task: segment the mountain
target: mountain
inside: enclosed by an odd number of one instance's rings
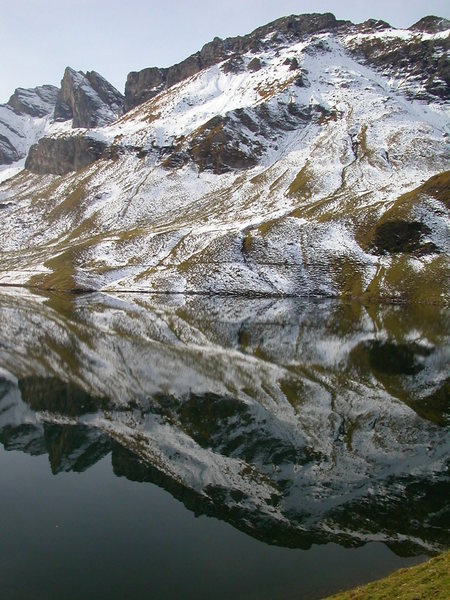
[[[108,82],[99,74],[94,71],[85,73],[76,71],[67,66],[64,74],[55,107],[54,118],[58,121],[72,120],[72,128],[89,128],[103,126],[116,120],[123,113],[124,97]]]
[[[0,165],[9,165],[18,161],[26,156],[30,147],[40,135],[44,135],[48,119],[53,112],[58,92],[58,88],[49,85],[45,85],[32,89],[17,88],[6,104],[0,105]]]
[[[48,455],[51,472],[84,471],[111,452],[111,467],[119,477],[159,484],[197,514],[213,515],[268,543],[305,548],[314,543],[338,543],[351,547],[370,541],[383,541],[400,554],[420,554],[448,547],[449,437],[449,319],[440,307],[414,305],[410,307],[288,299],[211,298],[199,295],[100,294],[90,295],[47,294],[2,289],[0,297],[0,441],[7,450]]]
[[[43,137],[29,150],[24,170],[0,185],[0,206],[5,234],[0,241],[0,282],[70,290],[127,290],[265,295],[316,295],[446,303],[450,298],[448,282],[450,239],[448,150],[449,32],[445,19],[426,17],[407,30],[397,30],[384,21],[371,20],[356,25],[327,14],[284,17],[239,38],[215,39],[186,60],[165,70],[154,67],[129,74],[125,88],[124,115],[110,122],[121,110],[121,99],[89,73],[83,75],[67,69],[57,101],[56,117],[72,115],[74,125],[93,125],[89,130],[69,129]],[[107,95],[110,112],[100,110]],[[95,93],[85,93],[87,86],[97,86]]]
[[[88,128],[107,125],[123,114],[124,97],[100,75],[94,71],[84,74],[67,67],[62,80],[60,89],[50,85],[44,85],[31,89],[17,88],[6,104],[0,106],[0,166],[17,163],[26,157],[31,146],[42,137],[57,135],[70,127],[77,128]]]

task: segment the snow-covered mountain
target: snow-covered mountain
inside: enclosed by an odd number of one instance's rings
[[[383,541],[404,554],[448,548],[449,440],[449,315],[438,307],[346,304],[332,301],[224,298],[177,295],[47,295],[3,290],[0,294],[0,441],[6,449],[48,455],[52,472],[83,471],[110,452],[115,474],[163,486],[195,512],[216,516],[267,542],[300,547],[331,541],[353,546],[371,540]]]
[[[5,165],[14,165],[15,169],[8,172],[8,176],[23,167],[23,160],[28,153],[29,149],[39,138],[51,132],[49,121],[54,109],[58,93],[58,88],[48,85],[31,89],[18,88],[6,104],[0,106],[0,169]],[[0,179],[2,176],[0,170]]]
[[[50,85],[45,85],[31,89],[17,88],[6,104],[0,106],[0,181],[14,175],[23,168],[25,159],[31,146],[41,138],[56,135],[71,128],[89,128],[109,124],[123,114],[124,97],[100,75],[93,71],[85,74],[67,67],[61,83],[61,89]]]
[[[284,17],[246,36],[224,40],[217,38],[180,64],[166,69],[151,68],[129,75],[125,91],[125,115],[108,125],[111,115],[89,130],[66,130],[41,138],[29,151],[24,170],[0,185],[2,221],[0,283],[37,285],[44,288],[233,293],[277,295],[325,295],[444,302],[449,300],[448,274],[450,242],[448,151],[449,21],[427,16],[407,30],[398,30],[379,20],[356,25],[328,14]],[[66,106],[71,95],[64,92]]]

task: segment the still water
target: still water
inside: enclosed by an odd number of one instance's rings
[[[172,296],[105,295],[65,296],[9,291],[0,292],[0,587],[4,598],[316,598],[373,579],[449,547],[449,312],[435,307],[372,306],[291,300],[249,300]]]

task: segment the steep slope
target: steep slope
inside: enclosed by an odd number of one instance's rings
[[[148,68],[138,72],[131,72],[128,76],[125,88],[125,107],[127,111],[155,96],[162,91],[182,81],[206,68],[217,64],[228,58],[236,59],[249,52],[257,52],[266,50],[283,42],[295,42],[310,35],[333,30],[350,22],[337,20],[331,13],[296,16],[284,17],[259,28],[248,35],[230,38],[223,40],[217,37],[200,50],[183,61],[167,69],[161,69],[156,67]]]
[[[213,41],[209,67],[200,62],[192,75],[182,69],[176,83],[166,73],[156,95],[109,126],[42,139],[30,152],[24,172],[1,185],[0,196],[5,234],[1,242],[0,282],[66,289],[129,289],[155,291],[351,296],[416,301],[447,302],[449,257],[448,156],[449,108],[442,94],[440,60],[429,60],[423,72],[414,58],[393,73],[392,65],[364,55],[365,42],[378,43],[382,56],[431,43],[438,53],[447,52],[449,31],[397,30],[382,22],[372,21],[357,25],[315,15],[284,18],[236,41]]]
[[[31,89],[17,88],[6,104],[0,106],[0,165],[9,165],[16,162],[25,157],[31,145],[44,133],[48,118],[53,112],[59,88],[52,86],[47,85]]]
[[[445,19],[438,19],[434,17],[425,17],[406,31],[401,32],[390,28],[384,28],[376,33],[372,31],[363,30],[354,35],[348,36],[346,40],[347,47],[357,56],[363,58],[365,62],[391,78],[404,93],[411,97],[427,100],[434,98],[448,99],[450,86],[450,70],[448,58],[450,47],[448,32],[450,28],[450,22]]]
[[[101,126],[111,123],[123,113],[124,97],[100,75],[94,71],[84,74],[67,67],[59,90],[56,86],[46,85],[31,89],[18,88],[6,104],[0,106],[0,180],[11,176],[21,169],[31,146],[41,138],[59,134],[70,128],[88,128]]]
[[[345,39],[346,44],[370,63],[389,73],[418,80],[426,84],[428,93],[444,97],[449,85],[449,71],[445,53],[449,50],[448,35],[430,37],[426,34],[444,34],[450,27],[448,20],[432,16],[425,17],[406,30],[398,31],[385,22],[371,19],[357,26],[348,21],[337,20],[331,13],[284,17],[257,29],[248,35],[225,39],[215,38],[198,52],[172,67],[164,69],[153,67],[137,72],[131,72],[128,76],[125,88],[125,110],[129,110],[176,84],[208,67],[229,59],[235,64],[248,52],[258,53],[283,44],[290,44],[305,40],[314,35],[331,31]]]
[[[54,117],[56,121],[72,120],[72,128],[85,128],[100,127],[112,122],[122,115],[123,111],[124,97],[111,84],[95,71],[85,73],[76,71],[67,66],[63,77],[55,108]]]

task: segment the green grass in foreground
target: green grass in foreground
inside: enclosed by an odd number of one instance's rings
[[[415,567],[399,570],[386,578],[355,589],[347,592],[343,592],[332,596],[327,600],[438,600],[450,600],[450,551]]]

